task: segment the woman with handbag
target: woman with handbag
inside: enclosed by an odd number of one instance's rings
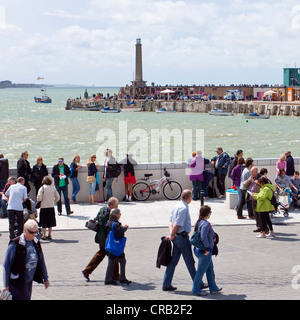
[[[38,190],[37,201],[40,202],[40,219],[39,224],[42,229],[43,236],[42,237],[42,241],[47,239],[52,240],[52,228],[56,226],[55,211],[54,205],[60,200],[59,194],[56,189],[53,185],[53,180],[47,176],[43,178],[42,187]],[[46,230],[48,227],[48,237],[46,237]]]
[[[95,204],[95,198],[96,180],[96,175],[98,171],[98,166],[95,162],[96,160],[96,155],[94,154],[93,153],[90,157],[88,163],[87,161],[88,172],[87,181],[89,184],[89,203],[91,204]]]
[[[194,280],[193,284],[192,293],[201,297],[208,294],[201,288],[203,283],[202,279],[205,273],[206,275],[210,292],[210,293],[214,294],[219,293],[222,289],[217,286],[215,282],[215,276],[213,263],[212,258],[213,249],[214,249],[215,234],[210,223],[208,221],[211,215],[211,209],[208,205],[203,205],[200,210],[198,219],[195,226],[195,231],[199,232],[201,237],[201,241],[203,245],[204,250],[194,247],[194,252],[198,260],[198,266]]]
[[[128,228],[128,225],[123,226],[119,221],[121,216],[121,213],[119,209],[115,208],[110,211],[110,218],[106,224],[106,226],[109,232],[105,247],[109,262],[108,263],[105,279],[105,285],[110,285],[108,284],[117,285],[116,280],[113,280],[113,275],[116,261],[120,262],[120,283],[129,285],[132,281],[127,280],[125,274],[126,258],[125,260],[124,248],[126,240],[124,235]],[[115,251],[121,251],[118,253]],[[110,252],[116,253],[114,254]],[[117,246],[114,245],[117,244]]]

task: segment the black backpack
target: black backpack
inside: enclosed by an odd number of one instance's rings
[[[272,198],[270,199],[268,199],[275,208],[277,207],[277,200],[275,195],[275,191],[274,193],[271,188],[269,188],[272,192]]]
[[[107,207],[102,207],[99,211],[96,218],[95,219],[98,223],[98,230],[95,236],[95,242],[103,245],[104,247],[107,236],[108,232],[107,231],[106,226],[105,226],[109,219],[110,215],[110,209]]]

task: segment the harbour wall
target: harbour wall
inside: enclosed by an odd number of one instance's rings
[[[276,116],[300,116],[300,102],[280,102],[258,101],[231,101],[215,100],[211,101],[187,100],[170,100],[172,101],[158,100],[149,101],[141,100],[135,100],[133,104],[128,107],[129,100],[99,100],[95,101],[92,99],[69,99],[66,106],[66,110],[72,110],[73,108],[87,110],[92,107],[98,106],[105,107],[112,109],[140,108],[144,111],[150,112],[160,108],[164,108],[167,110],[173,110],[177,112],[193,112],[206,113],[210,111],[214,108],[222,109],[224,111],[245,114],[256,112],[259,114],[264,114]]]
[[[147,163],[135,165],[135,174],[137,181],[142,178],[144,178],[144,174],[149,173],[153,174],[150,180],[158,180],[163,177],[164,169],[165,167],[171,175],[171,178],[179,182],[183,189],[192,189],[192,183],[189,179],[189,173],[188,164],[184,162],[185,163]],[[89,185],[86,181],[87,173],[87,167],[83,166],[78,172],[78,178],[80,186],[80,191],[76,197],[78,202],[88,202]],[[268,159],[254,159],[254,164],[258,169],[265,168],[268,170],[268,178],[274,183],[276,172],[276,163],[279,159],[266,158]],[[123,171],[118,178],[115,178],[112,187],[113,193],[121,202],[125,196]],[[102,189],[104,166],[99,166],[100,190],[100,195],[102,201],[103,199],[103,187]],[[164,199],[162,191],[158,194],[150,196],[149,201],[152,200]],[[36,199],[35,192],[35,188],[31,182],[30,184],[31,188],[30,197],[34,200]],[[295,166],[296,170],[300,171],[300,158],[294,158]],[[230,178],[226,177],[225,184],[226,182],[226,189],[232,188],[232,182]],[[69,193],[69,197],[71,200],[72,190],[72,184],[69,178],[70,185],[68,189]],[[13,168],[10,171],[10,175],[16,177],[17,170]],[[51,175],[52,167],[48,167],[49,176]],[[205,169],[212,169],[211,163]],[[218,190],[216,195],[219,195]]]

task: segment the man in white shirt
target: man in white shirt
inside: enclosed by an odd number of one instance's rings
[[[23,213],[23,204],[25,200],[26,202],[27,196],[27,189],[24,185],[26,180],[22,177],[17,178],[17,184],[13,185],[6,191],[5,196],[8,200],[8,204],[7,211],[9,220],[9,224],[10,240],[14,239],[16,236],[14,231],[15,225],[15,220],[17,220],[17,236],[21,235],[23,231],[24,220]]]

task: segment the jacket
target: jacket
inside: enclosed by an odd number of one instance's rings
[[[214,157],[211,161],[214,161],[215,174],[216,172],[218,176],[227,175],[229,165],[230,161],[230,157],[229,156],[226,152],[222,152],[218,157],[218,155]],[[218,161],[217,169],[215,166],[217,159]],[[225,168],[222,167],[224,166]]]
[[[209,164],[209,160],[202,157],[203,156],[197,155],[192,159],[190,166],[191,170],[190,175],[190,179],[191,181],[200,180],[202,183],[204,180],[204,176],[203,172],[205,168],[205,164]]]
[[[57,163],[56,165],[54,165],[52,170],[52,174],[51,174],[54,179],[54,182],[55,186],[59,186],[60,177],[60,173],[59,166]],[[71,173],[69,168],[66,164],[62,164],[65,166],[64,171],[65,177],[66,175],[65,182],[66,180],[66,185],[70,184],[69,183],[68,177],[69,177]]]
[[[239,187],[241,183],[241,177],[243,169],[243,165],[236,165],[232,170],[231,174],[231,178],[233,182],[236,187]]]
[[[53,185],[44,185],[39,189],[37,197],[37,201],[41,201],[41,205],[40,208],[50,208],[54,207],[55,203],[57,203],[60,199],[60,197],[57,191]]]
[[[110,218],[106,224],[107,232],[108,234],[111,230],[112,232],[112,226],[114,222],[114,233],[116,238],[121,239],[125,236],[125,231],[126,233],[127,228],[122,226],[120,222],[117,221],[110,217]]]
[[[8,159],[3,158],[1,159],[0,160],[0,180],[7,180],[9,176],[9,164]]]
[[[46,176],[48,176],[48,172],[47,167],[43,164],[42,163],[40,170],[38,166],[39,165],[34,165],[32,169],[31,177],[31,181],[33,182],[36,187],[40,187],[42,183],[43,178]]]
[[[10,246],[13,243],[16,247],[14,257],[11,257],[7,254],[4,265],[6,271],[9,271],[9,274],[6,273],[5,286],[12,285],[18,288],[24,288],[25,280],[25,269],[27,250],[25,244],[24,234],[14,239],[10,242]],[[46,269],[43,255],[40,243],[35,238],[33,242],[38,256],[38,263],[35,272],[33,280],[38,283],[43,283],[43,278],[46,282],[48,279],[47,271]],[[11,258],[14,259],[10,262]],[[10,266],[8,269],[8,264]]]
[[[271,212],[275,210],[274,206],[270,202],[273,196],[273,194],[275,190],[275,186],[271,184],[266,184],[262,186],[259,192],[254,194],[253,197],[257,202],[255,210],[257,212]]]
[[[30,164],[26,159],[25,161],[22,157],[18,160],[17,165],[17,178],[22,177],[27,181],[29,181],[31,173],[31,169]]]
[[[162,237],[161,239],[161,243],[158,250],[157,258],[156,263],[156,267],[159,268],[162,266],[168,266],[171,260],[172,242],[168,239],[165,238],[167,237]]]

